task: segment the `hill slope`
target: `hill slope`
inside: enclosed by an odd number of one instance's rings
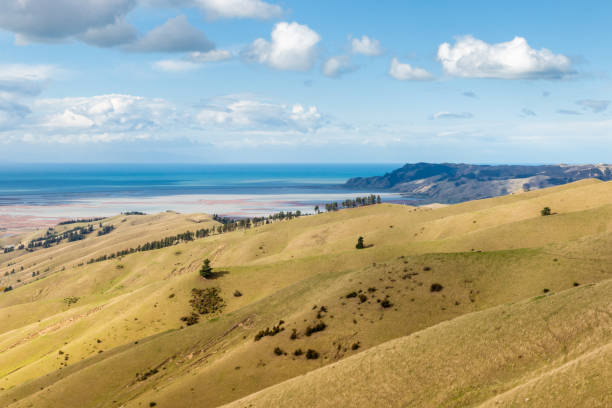
[[[609,355],[610,330],[609,299],[612,259],[608,251],[612,241],[612,184],[589,179],[552,188],[433,209],[382,204],[299,218],[177,243],[163,248],[88,264],[87,260],[190,230],[220,226],[207,216],[167,213],[148,216],[121,216],[101,221],[116,226],[110,233],[27,252],[4,254],[0,266],[1,284],[15,289],[0,295],[0,406],[124,407],[155,406],[218,406],[247,397],[254,403],[287,406],[282,387],[302,387],[300,378],[328,378],[328,372],[378,356],[398,360],[397,381],[405,381],[402,366],[426,384],[433,368],[454,371],[471,365],[469,345],[488,339],[493,344],[509,344],[510,349],[481,346],[488,358],[482,369],[462,378],[465,393],[442,381],[436,382],[436,395],[417,396],[426,405],[458,400],[461,405],[488,404],[493,396],[509,404],[537,389],[556,389],[557,382],[574,384],[593,377],[581,393],[597,402],[604,398],[596,372],[609,379],[610,369],[601,364],[600,357]],[[224,306],[218,312],[200,315],[199,323],[188,326],[180,318],[192,314],[192,289],[218,288]],[[385,352],[393,342],[421,348],[418,354],[389,354]],[[202,279],[198,274],[203,258],[210,258],[217,273],[212,279]],[[567,337],[565,350],[543,325],[542,316],[555,312],[548,320],[554,332]],[[529,348],[519,362],[508,363],[508,355],[523,347]],[[459,339],[465,353],[449,350],[447,339]],[[572,322],[581,314],[589,317],[569,331],[562,321]],[[356,237],[364,235],[367,249],[355,250]],[[405,397],[378,387],[382,394],[393,395],[393,401],[406,401]],[[373,368],[367,371],[375,380],[388,374]],[[494,386],[483,380],[487,372],[498,376]],[[538,211],[549,205],[555,214],[544,218]],[[306,359],[308,348],[318,352],[318,359]],[[355,376],[355,385],[371,379]],[[522,326],[515,340],[509,333]],[[311,402],[304,387],[304,404]],[[364,396],[355,390],[355,402]],[[322,387],[334,393],[333,384]],[[256,341],[259,332],[269,333]]]

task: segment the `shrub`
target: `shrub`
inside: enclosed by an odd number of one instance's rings
[[[194,310],[201,314],[209,314],[219,312],[225,306],[223,300],[219,294],[221,289],[214,287],[210,288],[200,289],[192,288],[192,298],[189,302]]]
[[[259,341],[262,338],[266,336],[274,336],[285,329],[281,326],[285,323],[283,322],[285,321],[281,320],[278,325],[272,327],[272,329],[268,328],[259,331],[256,335],[254,339],[255,341]]]
[[[320,354],[316,351],[312,349],[308,349],[306,353],[306,358],[309,359],[318,359],[319,355]]]
[[[428,266],[424,266],[423,269],[423,271],[430,271],[431,269],[432,268]]]
[[[327,327],[325,323],[324,322],[320,322],[313,326],[308,326],[305,331],[306,336],[310,336],[314,333],[325,330],[326,326]]]
[[[349,298],[357,297],[357,293],[354,291],[352,292],[351,292],[344,297]]]
[[[242,294],[239,290],[235,290],[234,295],[233,293],[234,297],[241,297],[242,295]]]
[[[388,308],[394,305],[387,299],[385,299],[381,302],[381,306],[384,308]]]
[[[358,342],[354,343],[353,343],[351,347],[352,350],[356,350],[360,348],[360,343]]]
[[[149,407],[154,407],[158,404],[155,402],[150,402],[149,405]]]
[[[441,284],[437,283],[433,283],[430,288],[430,291],[433,292],[439,292],[443,290],[443,286]]]
[[[295,329],[293,329],[291,334],[290,339],[293,340],[297,339],[298,335],[297,337],[297,330]]]
[[[575,287],[579,286],[580,284],[578,282],[574,282],[573,285]]]
[[[364,239],[361,235],[358,239],[356,246],[356,249],[361,249],[365,248],[364,243]]]
[[[547,293],[550,292],[550,289],[546,288],[544,290],[543,288],[543,293]]]
[[[361,294],[360,293],[359,298],[362,304],[363,303],[368,299],[366,295],[365,294]]]
[[[541,215],[542,216],[548,216],[552,214],[550,207],[545,207],[540,211]]]
[[[181,317],[180,320],[186,322],[187,326],[189,326],[198,323],[199,319],[199,316],[195,313],[191,313],[191,315]]]
[[[278,356],[280,356],[284,354],[284,352],[281,348],[277,346],[277,347],[274,348],[274,354]]]
[[[375,287],[371,287],[366,290],[371,293],[372,293],[376,291],[377,289]]]
[[[168,298],[170,298],[170,299],[175,297],[175,294],[173,293],[169,295]]]
[[[299,348],[295,350],[293,354],[295,355],[293,356],[299,356],[303,354],[303,351]]]

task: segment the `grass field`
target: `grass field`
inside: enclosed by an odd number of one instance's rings
[[[219,223],[202,214],[122,215],[101,221],[116,226],[111,233],[33,251],[0,254],[0,286],[15,288],[0,295],[0,407],[122,407],[234,406],[238,407],[385,406],[529,406],[610,406],[612,315],[612,184],[590,179],[558,187],[437,208],[423,208],[384,204],[320,214],[212,236],[92,264],[87,260],[186,231],[213,227]],[[191,314],[192,289],[219,288],[224,305],[220,312],[200,316],[198,324],[188,325],[180,318]],[[217,274],[211,279],[200,278],[198,271],[204,258],[210,258]],[[276,327],[279,332],[254,341],[259,331]],[[365,238],[366,249],[354,248],[359,235]],[[547,205],[554,215],[542,217],[539,211]],[[318,358],[305,357],[313,349]]]

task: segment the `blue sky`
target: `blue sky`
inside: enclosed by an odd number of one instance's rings
[[[609,22],[612,6],[609,2],[589,2],[589,7],[570,1],[514,1],[511,5],[488,1],[434,1],[428,2],[209,0],[26,0],[3,5],[0,21],[0,160],[10,162],[389,162],[557,163],[608,162],[612,151],[610,98],[612,61]]]

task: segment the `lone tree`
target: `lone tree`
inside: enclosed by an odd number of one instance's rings
[[[543,216],[547,216],[551,215],[551,211],[550,207],[544,207],[541,211],[541,215]]]
[[[203,262],[202,268],[200,270],[200,274],[203,278],[207,279],[212,277],[213,275],[213,269],[210,265],[210,261],[207,257]]]
[[[319,207],[318,205],[315,205],[314,210],[317,214],[320,212]]]
[[[361,235],[358,239],[356,246],[357,249],[361,249],[365,248],[364,243],[364,239]]]

